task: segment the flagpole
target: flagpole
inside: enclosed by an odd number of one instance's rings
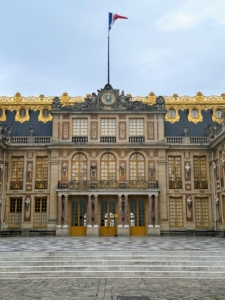
[[[108,29],[108,84],[110,84],[110,32]]]

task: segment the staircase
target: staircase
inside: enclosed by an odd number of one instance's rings
[[[44,251],[40,252],[0,252],[0,278],[32,278],[55,277],[112,277],[117,278],[121,277],[126,278],[163,277],[192,278],[225,278],[225,251],[178,251],[174,250],[172,251],[151,251],[147,252],[133,251],[124,252],[120,251],[81,251],[67,252],[65,251],[51,252]]]

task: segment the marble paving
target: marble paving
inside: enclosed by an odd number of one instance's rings
[[[139,251],[153,251],[184,250],[224,251],[225,251],[225,238],[207,237],[5,237],[0,239],[0,252],[27,251],[83,251],[87,250],[96,251]]]

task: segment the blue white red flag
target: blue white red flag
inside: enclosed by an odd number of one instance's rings
[[[114,24],[116,20],[120,18],[121,19],[129,19],[127,17],[118,15],[119,14],[109,13],[109,30],[110,30],[112,25]]]

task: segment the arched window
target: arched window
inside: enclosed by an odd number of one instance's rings
[[[143,155],[139,153],[135,153],[130,156],[129,166],[130,174],[130,180],[145,180],[145,160]]]
[[[107,154],[103,154],[103,155],[101,158],[101,180],[116,180],[116,159],[114,155],[110,153],[105,153]]]
[[[85,155],[81,153],[77,153],[73,156],[72,161],[72,180],[87,180],[87,159]]]

